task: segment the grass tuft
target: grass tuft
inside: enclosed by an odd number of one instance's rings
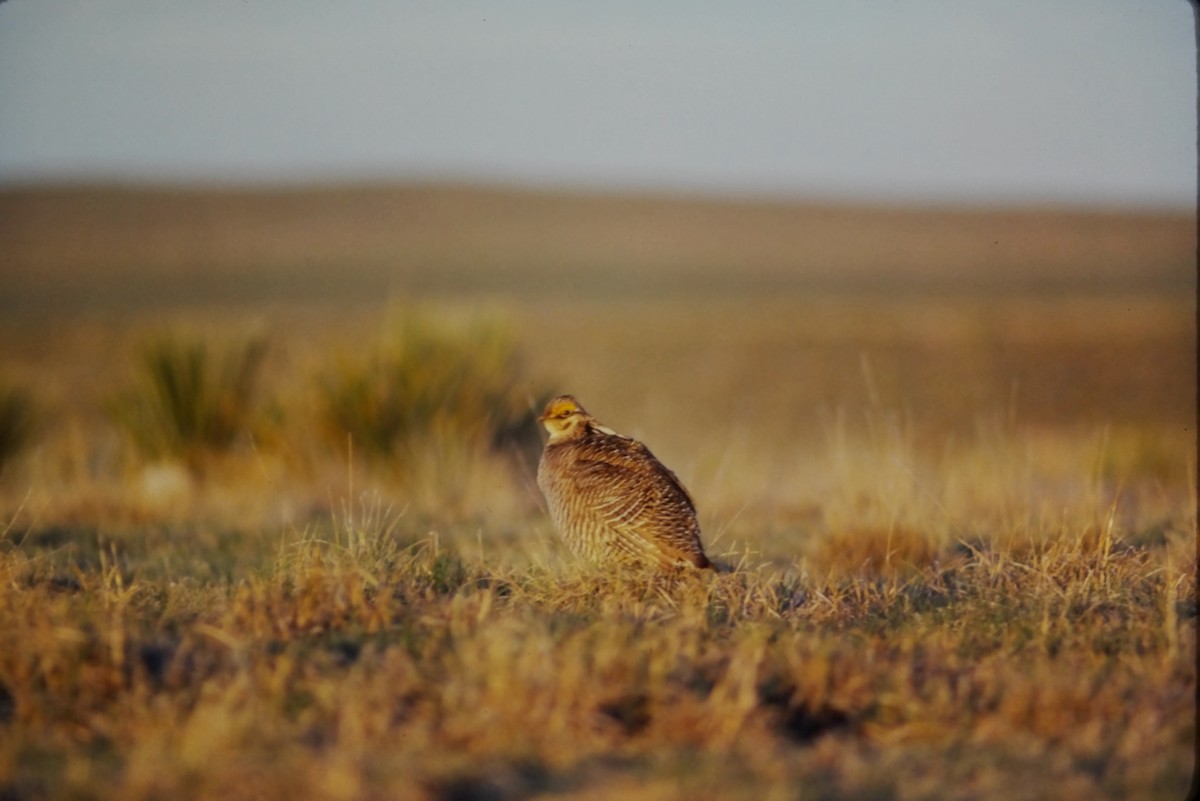
[[[540,446],[535,410],[548,393],[533,388],[509,334],[496,324],[476,323],[460,331],[418,316],[405,319],[393,330],[387,332],[367,356],[346,357],[319,378],[321,408],[325,435],[335,448],[344,449],[349,436],[355,450],[374,460],[395,460],[403,467],[419,452],[433,447],[457,446],[495,451],[530,451]]]
[[[140,451],[151,458],[174,457],[195,466],[207,455],[232,449],[239,437],[248,432],[253,419],[259,373],[266,351],[265,340],[255,337],[221,348],[215,348],[205,341],[163,334],[144,345],[140,354],[136,387],[117,397],[110,405],[111,416],[125,431]]]
[[[38,419],[34,398],[30,392],[0,379],[0,471],[33,442],[37,435]]]

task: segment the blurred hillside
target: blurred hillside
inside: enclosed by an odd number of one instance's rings
[[[32,385],[56,409],[98,410],[123,385],[140,342],[167,327],[213,336],[252,331],[273,343],[267,370],[280,393],[305,397],[312,372],[342,352],[358,353],[397,320],[420,310],[446,322],[495,318],[509,328],[539,385],[575,392],[597,411],[620,410],[670,452],[687,453],[697,430],[725,431],[723,439],[742,437],[765,453],[828,435],[836,415],[900,411],[936,438],[998,418],[1047,426],[1146,425],[1181,442],[1191,441],[1196,404],[1195,223],[1188,215],[1035,209],[967,210],[828,206],[794,203],[541,192],[442,186],[410,186],[241,191],[105,188],[7,189],[0,195],[0,363],[15,380]]]
[[[967,293],[1190,294],[1194,288],[1195,222],[1190,215],[1049,209],[1007,210],[853,207],[797,203],[524,191],[446,186],[326,187],[270,191],[92,186],[0,189],[0,310],[6,315],[215,303],[374,301],[397,295],[448,294],[530,296],[583,293],[598,297],[748,295],[786,291],[922,296]]]

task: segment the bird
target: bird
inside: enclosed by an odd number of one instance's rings
[[[550,434],[538,465],[537,482],[546,499],[551,519],[569,548],[581,557],[604,566],[621,563],[654,568],[690,567],[698,569],[715,569],[704,552],[693,499],[675,474],[657,459],[644,444],[602,425],[571,395],[559,395],[548,402],[539,420]]]

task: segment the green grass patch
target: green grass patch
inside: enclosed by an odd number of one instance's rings
[[[35,400],[32,393],[26,389],[18,386],[6,379],[0,379],[0,475],[11,461],[32,444],[38,432],[39,417]]]
[[[372,460],[393,462],[402,471],[419,450],[429,447],[459,446],[471,449],[535,451],[541,446],[535,417],[549,392],[531,379],[509,334],[498,324],[475,322],[459,329],[418,315],[406,315],[363,352],[345,356],[320,376],[320,408],[324,434],[333,448],[345,452],[348,447]]]
[[[139,351],[134,386],[116,397],[110,404],[110,415],[144,455],[151,458],[177,458],[197,468],[207,456],[229,450],[249,435],[254,420],[260,371],[267,349],[265,340],[255,337],[218,346],[202,339],[165,333],[145,343]]]

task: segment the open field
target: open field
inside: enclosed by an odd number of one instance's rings
[[[1183,798],[1192,779],[1196,737],[1196,455],[1195,222],[1188,216],[1035,210],[963,212],[529,193],[432,187],[287,192],[0,190],[0,386],[18,386],[33,413],[25,442],[0,469],[0,799],[332,798],[524,799],[531,798]],[[563,553],[541,507],[523,414],[557,391],[573,391],[605,424],[645,440],[696,495],[709,554],[737,569],[714,576],[597,575]],[[189,445],[156,426],[146,353],[165,333],[214,357],[250,341],[247,393],[211,403],[233,432]],[[441,405],[413,436],[345,430],[386,403],[388,386],[435,387]],[[401,358],[404,343],[434,366],[462,361],[464,380]],[[470,427],[510,414],[511,436]]]

